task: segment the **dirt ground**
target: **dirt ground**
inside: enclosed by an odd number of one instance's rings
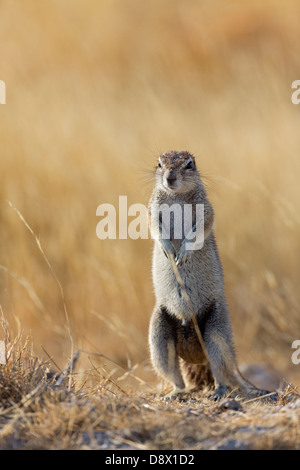
[[[164,401],[162,391],[149,393],[133,391],[126,391],[99,366],[78,376],[75,369],[53,374],[49,368],[49,362],[42,361],[31,353],[27,343],[21,344],[19,339],[7,348],[7,362],[0,366],[0,449],[33,449],[70,450],[74,449],[121,450],[144,450],[263,449],[300,449],[300,397],[296,388],[289,384],[274,396],[256,398],[237,396],[229,396],[216,402],[211,398],[208,390],[183,396],[181,400]]]

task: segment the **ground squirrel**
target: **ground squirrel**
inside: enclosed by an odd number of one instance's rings
[[[155,370],[174,386],[170,396],[175,396],[193,387],[199,387],[206,384],[215,386],[214,398],[219,398],[232,388],[241,387],[241,380],[237,373],[236,362],[228,310],[225,299],[223,273],[213,230],[214,212],[206,194],[205,188],[196,167],[195,158],[188,151],[170,151],[160,156],[156,172],[156,184],[149,203],[149,210],[151,233],[154,239],[153,270],[153,280],[156,299],[156,304],[151,318],[149,332],[149,342],[151,359]],[[169,229],[169,239],[162,236],[164,228],[162,217],[153,217],[153,210],[165,203],[170,209],[174,203],[182,208],[189,204],[193,209],[192,228],[195,229],[196,219],[195,207],[200,204],[204,205],[204,242],[201,249],[193,250],[187,248],[188,237],[184,235],[180,238],[174,237],[176,214],[171,219]],[[201,346],[191,319],[191,314],[185,297],[175,275],[171,259],[175,260],[205,345],[206,356]],[[179,226],[184,222],[180,221]]]

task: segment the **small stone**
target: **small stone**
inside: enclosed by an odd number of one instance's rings
[[[226,399],[221,402],[220,403],[218,407],[219,409],[224,410],[242,411],[243,409],[240,403],[234,399]]]

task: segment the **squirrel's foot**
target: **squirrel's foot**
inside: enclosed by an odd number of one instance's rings
[[[181,389],[176,387],[169,393],[162,397],[162,400],[165,401],[170,401],[178,399],[178,400],[182,400],[185,393],[187,393],[187,389],[185,388]]]
[[[215,400],[216,401],[220,400],[220,399],[225,397],[228,393],[229,392],[229,388],[226,386],[222,385],[218,385],[213,394],[209,395],[209,398],[211,398]]]

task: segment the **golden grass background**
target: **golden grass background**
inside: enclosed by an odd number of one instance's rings
[[[42,346],[62,368],[70,353],[70,342],[60,291],[33,237],[6,200],[16,206],[37,236],[63,288],[75,348],[104,354],[125,368],[138,364],[135,373],[154,382],[149,364],[147,340],[148,324],[154,301],[151,278],[151,240],[99,240],[96,236],[96,207],[105,202],[117,205],[119,195],[127,195],[129,204],[137,202],[147,204],[154,182],[149,176],[159,154],[170,149],[186,149],[195,154],[216,213],[216,233],[224,268],[227,294],[239,362],[271,363],[292,380],[297,383],[300,367],[291,363],[291,341],[300,338],[299,295],[300,175],[300,107],[291,103],[291,83],[300,77],[299,3],[295,1],[204,1],[154,0],[150,2],[127,1],[31,0],[11,2],[4,0],[0,2],[0,79],[5,81],[7,90],[6,105],[0,106],[0,222],[0,302],[6,319],[13,330],[31,334],[34,350],[43,355]],[[113,367],[107,359],[105,367]]]

